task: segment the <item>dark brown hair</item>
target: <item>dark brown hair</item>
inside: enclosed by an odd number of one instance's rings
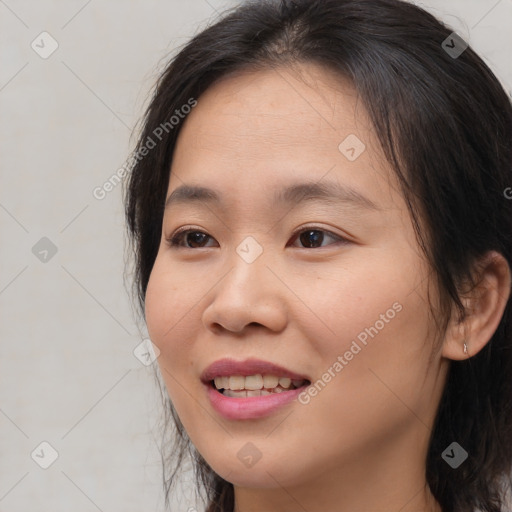
[[[250,0],[229,11],[181,48],[160,77],[146,115],[136,151],[140,151],[157,129],[193,97],[200,101],[201,94],[220,78],[233,71],[293,65],[312,61],[352,81],[369,113],[385,155],[394,169],[413,221],[419,243],[429,261],[439,294],[438,304],[429,303],[441,340],[454,304],[460,319],[465,318],[462,283],[476,284],[474,265],[478,258],[491,249],[500,252],[512,268],[512,203],[503,192],[512,185],[512,108],[510,99],[489,67],[469,47],[458,56],[450,55],[441,44],[453,31],[421,8],[399,0]],[[512,308],[509,300],[499,326],[489,342],[478,354],[464,361],[453,361],[432,432],[426,466],[427,483],[444,512],[503,512],[503,489],[511,483],[512,445]],[[180,125],[167,130],[144,158],[135,158],[126,192],[126,216],[135,259],[135,282],[142,312],[147,284],[159,247],[164,206],[170,169]],[[165,391],[166,421],[172,418],[176,427],[174,452],[165,453],[172,448],[163,442],[162,453],[166,499],[187,453],[191,454],[199,487],[205,489],[209,512],[232,512],[234,506],[233,485],[216,475],[190,442]],[[440,455],[455,440],[470,454],[464,463],[453,470]]]

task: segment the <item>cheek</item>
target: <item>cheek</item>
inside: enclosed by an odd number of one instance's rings
[[[389,257],[387,262],[382,258],[379,265],[356,272],[340,272],[339,276],[317,279],[305,279],[313,288],[299,290],[300,281],[295,282],[297,293],[307,297],[317,320],[308,327],[302,322],[302,329],[312,342],[320,364],[316,365],[316,377],[320,378],[318,398],[312,396],[310,401],[325,405],[326,412],[336,413],[332,403],[342,404],[342,409],[354,411],[354,419],[359,413],[366,414],[364,404],[374,404],[369,408],[379,412],[383,403],[395,402],[399,409],[404,406],[392,393],[396,393],[407,403],[422,408],[424,385],[429,386],[424,379],[428,372],[427,362],[432,348],[431,340],[427,338],[429,323],[426,283],[419,287],[424,270],[417,261],[402,259],[401,265],[394,264]],[[358,268],[355,262],[351,269]]]
[[[188,416],[190,405],[199,399],[204,391],[197,372],[197,363],[192,340],[197,339],[203,327],[198,307],[198,303],[205,292],[204,278],[191,272],[185,273],[175,266],[169,267],[160,253],[155,262],[147,287],[145,301],[146,322],[150,338],[160,351],[157,361],[170,398],[187,430],[190,423]]]
[[[325,345],[324,362],[324,372],[315,385],[317,396],[304,396],[303,401],[318,418],[330,418],[323,425],[324,430],[333,434],[343,432],[341,445],[354,443],[356,438],[363,443],[370,442],[371,437],[382,439],[392,434],[398,426],[412,425],[419,422],[418,417],[424,422],[428,421],[429,407],[435,385],[434,379],[428,377],[428,358],[432,347],[427,335],[429,322],[428,307],[419,293],[411,293],[404,281],[402,288],[382,288],[381,294],[373,294],[362,302],[359,307],[346,312],[337,319],[337,328],[341,334],[337,342]],[[361,428],[373,427],[367,431]]]
[[[359,336],[359,340],[362,344],[376,336],[382,339],[389,330],[391,325],[399,323],[406,315],[398,310],[403,309],[404,303],[413,298],[410,294],[417,272],[410,265],[402,264],[399,271],[396,264],[387,264],[383,257],[378,264],[369,264],[361,258],[357,261],[354,257],[337,268],[333,265],[329,272],[324,272],[320,277],[306,268],[296,275],[287,276],[286,282],[300,300],[294,313],[302,312],[291,320],[299,325],[305,337],[311,341],[318,352],[323,355],[342,353],[350,348],[351,342]]]
[[[146,323],[151,340],[160,349],[160,355],[158,359],[162,374],[167,383],[170,374],[178,377],[187,361],[187,356],[190,345],[187,340],[190,335],[190,318],[194,313],[193,305],[194,305],[193,297],[183,291],[183,285],[176,278],[176,273],[167,271],[157,256],[148,284],[145,299],[145,309]]]
[[[194,307],[197,302],[197,282],[199,278],[190,275],[166,263],[164,254],[160,252],[157,257],[151,273],[146,292],[145,301],[145,311],[147,327],[151,338],[161,351],[165,351],[171,347],[179,349],[180,342],[190,333],[190,327],[195,324],[190,320],[195,312]]]
[[[175,310],[175,299],[177,295],[177,289],[169,282],[165,283],[163,279],[164,277],[160,271],[156,262],[149,279],[145,297],[145,313],[146,323],[150,337],[153,343],[157,345],[161,352],[164,350],[163,341],[166,331],[172,328],[173,322],[173,313]]]

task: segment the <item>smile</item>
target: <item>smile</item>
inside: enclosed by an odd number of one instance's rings
[[[291,379],[288,377],[281,377],[274,375],[268,375],[256,374],[247,376],[217,376],[212,382],[213,386],[221,393],[225,396],[233,398],[240,398],[264,396],[276,393],[280,393],[299,388],[308,383],[307,379]]]

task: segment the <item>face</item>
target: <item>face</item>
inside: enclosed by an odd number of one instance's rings
[[[417,243],[408,212],[389,164],[385,161],[367,115],[353,87],[342,78],[312,64],[298,68],[238,73],[224,78],[205,92],[182,126],[173,159],[167,197],[183,186],[208,188],[214,192],[192,196],[183,191],[168,201],[163,220],[161,242],[147,290],[146,316],[150,337],[161,352],[158,362],[172,402],[192,442],[218,475],[240,487],[275,489],[278,485],[305,488],[314,481],[325,481],[334,475],[354,478],[362,472],[400,459],[400,473],[424,463],[429,431],[443,384],[439,357],[429,366],[432,344],[427,303],[428,268]],[[236,388],[262,388],[244,399]],[[216,375],[219,387],[234,389],[221,393],[210,384]],[[211,364],[226,358],[232,361],[220,363],[205,374]],[[176,236],[182,227],[189,231]]]

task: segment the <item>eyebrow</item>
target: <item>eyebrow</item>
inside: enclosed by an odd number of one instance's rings
[[[325,203],[338,204],[341,202],[350,204],[363,209],[379,211],[380,209],[375,203],[352,187],[335,182],[327,182],[311,182],[295,183],[275,192],[272,199],[274,205],[281,204],[285,205],[294,204],[298,204],[310,200],[317,200]],[[210,188],[185,184],[176,188],[169,196],[166,200],[165,209],[172,205],[196,202],[201,202],[220,205],[222,202],[222,194]]]

